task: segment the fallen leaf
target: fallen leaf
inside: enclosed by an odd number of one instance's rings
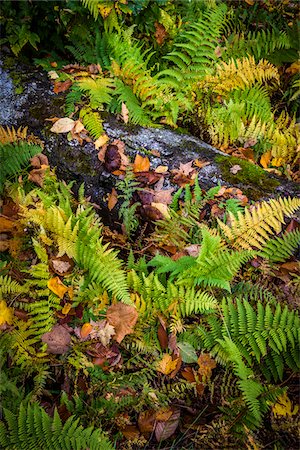
[[[230,172],[233,174],[237,174],[240,170],[242,170],[241,166],[236,164],[237,165],[235,165],[230,168]]]
[[[133,328],[137,321],[138,317],[138,313],[136,309],[132,306],[120,302],[110,306],[107,310],[106,316],[109,324],[113,326],[115,330],[115,339],[119,344],[123,340],[126,335],[133,333]]]
[[[105,145],[109,141],[109,137],[105,134],[102,134],[94,143],[96,150],[97,150]]]
[[[145,172],[149,171],[150,167],[150,162],[148,157],[143,157],[139,154],[136,154],[136,156],[133,165],[133,171],[134,173],[141,172]]]
[[[184,363],[192,363],[197,362],[197,356],[196,352],[194,348],[191,344],[184,342],[180,342],[176,345],[179,347],[180,351],[180,355]]]
[[[30,159],[30,163],[32,167],[36,168],[40,168],[43,166],[49,166],[49,162],[47,156],[42,153],[41,153],[34,156]]]
[[[12,325],[13,316],[13,312],[12,308],[8,307],[5,301],[1,299],[0,304],[0,326],[6,324],[10,325],[11,323]]]
[[[258,142],[257,139],[258,138],[251,138],[247,140],[244,144],[244,148],[247,149],[249,147],[253,147]]]
[[[30,171],[28,176],[28,180],[31,181],[41,187],[43,187],[44,180],[47,170],[48,172],[49,166],[45,166],[38,169],[34,169]]]
[[[159,211],[160,211],[163,217],[166,218],[170,218],[170,215],[168,207],[166,204],[153,202],[152,201],[151,206],[155,208]]]
[[[66,254],[61,257],[54,257],[50,258],[49,264],[51,269],[57,274],[61,276],[64,276],[69,274],[73,271],[74,263],[72,259],[70,259]]]
[[[168,407],[164,407],[155,412],[155,417],[158,422],[159,421],[166,421],[172,417],[173,412],[172,408]]]
[[[42,342],[47,343],[47,353],[58,354],[63,354],[67,352],[71,341],[71,337],[69,333],[64,326],[60,325],[55,325],[51,331],[43,334],[41,338]]]
[[[172,193],[174,192],[174,188],[170,188],[172,189],[167,189],[158,191],[154,190],[154,195],[153,202],[158,203],[168,204],[172,203]]]
[[[254,1],[256,0],[244,0],[248,5],[253,6],[254,5]]]
[[[160,322],[157,333],[159,342],[162,349],[162,350],[166,350],[168,347],[168,337],[166,329],[166,325],[164,321],[164,320],[159,317]]]
[[[92,325],[92,329],[90,333],[90,338],[93,339],[99,339],[102,345],[106,347],[110,341],[113,335],[115,335],[115,328],[109,324],[106,320],[96,321],[91,321],[90,324]]]
[[[185,380],[186,379],[188,382],[192,383],[196,381],[195,374],[195,370],[191,367],[187,366],[189,367],[185,367],[181,372],[181,374]]]
[[[193,160],[184,164],[180,163],[179,170],[181,173],[187,176],[189,176],[194,170],[193,166],[194,160]]]
[[[197,244],[192,244],[188,246],[183,249],[188,253],[189,256],[197,257],[199,254],[201,245]]]
[[[206,161],[202,161],[198,159],[197,158],[194,162],[194,165],[199,168],[201,169],[202,168],[211,164],[210,162]]]
[[[147,437],[153,432],[154,426],[156,422],[156,411],[152,409],[146,411],[144,411],[139,414],[138,419],[138,426],[141,433]]]
[[[108,200],[107,204],[108,208],[110,211],[114,208],[118,201],[118,196],[117,192],[115,188],[112,188],[111,194],[110,192],[108,195]]]
[[[216,363],[214,359],[211,358],[209,354],[205,353],[200,355],[197,361],[199,366],[198,372],[200,376],[206,379],[210,377],[213,369],[216,367]]]
[[[173,360],[172,361],[172,356],[168,354],[164,354],[163,358],[159,362],[157,366],[157,370],[165,375],[167,375],[171,373],[176,367],[177,363],[177,359]]]
[[[260,160],[260,164],[262,165],[262,167],[266,169],[270,163],[272,156],[271,151],[269,151],[265,153],[261,156]]]
[[[174,408],[171,417],[166,421],[158,421],[155,427],[155,436],[157,441],[160,442],[168,438],[173,435],[177,428],[179,423],[180,415],[180,409],[178,408]]]
[[[52,80],[55,80],[59,78],[59,76],[56,71],[52,70],[51,69],[48,73],[48,77]]]
[[[10,232],[14,230],[16,226],[16,224],[15,220],[10,219],[1,214],[0,215],[0,232]]]
[[[129,440],[134,440],[139,438],[140,437],[140,433],[138,429],[135,425],[126,425],[121,431],[125,438]]]
[[[57,63],[56,61],[52,61],[54,62],[50,62],[51,67],[52,67],[56,68],[58,64]]]
[[[125,103],[122,102],[121,111],[121,115],[123,120],[125,124],[127,124],[129,119],[129,111]]]
[[[162,165],[158,166],[157,167],[155,170],[156,173],[166,173],[168,170],[168,166],[160,166]]]
[[[161,211],[160,211],[155,207],[151,205],[145,205],[140,208],[140,214],[143,219],[147,221],[154,221],[161,220],[165,217],[164,216]]]
[[[285,72],[291,75],[293,75],[300,72],[300,61],[295,61],[297,62],[292,63],[286,70]]]
[[[70,311],[72,307],[73,306],[69,303],[66,303],[62,309],[61,312],[62,314],[67,315]]]
[[[168,342],[168,346],[169,350],[171,350],[174,356],[178,357],[180,354],[179,348],[178,348],[177,344],[177,340],[176,333],[171,333],[169,336]]]
[[[67,133],[73,129],[75,122],[75,121],[69,118],[65,117],[66,118],[62,118],[56,121],[50,130],[51,131],[57,133]]]
[[[47,284],[48,288],[60,298],[62,299],[67,291],[68,291],[68,287],[63,284],[59,277],[54,277],[50,279]]]
[[[89,323],[85,323],[81,328],[80,333],[80,337],[83,339],[87,338],[93,329],[93,326]]]
[[[281,268],[288,270],[290,272],[296,272],[300,271],[300,265],[299,261],[290,261],[292,262],[287,262],[280,265],[280,269]]]
[[[156,30],[154,36],[158,45],[162,45],[167,36],[167,32],[163,24],[159,23],[160,22],[155,21],[154,25]]]
[[[105,168],[107,172],[112,172],[116,170],[120,169],[122,161],[118,146],[116,145],[112,144],[108,145],[105,152],[104,161]],[[99,159],[99,155],[98,153],[98,157]]]
[[[59,81],[54,83],[54,93],[58,94],[59,93],[64,92],[69,89],[72,85],[72,80],[70,79],[68,79],[62,82]]]

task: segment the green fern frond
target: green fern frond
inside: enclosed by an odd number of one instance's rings
[[[11,276],[5,275],[7,276],[0,276],[0,300],[2,300],[6,295],[10,295],[10,300],[12,300],[12,296],[18,295],[27,291],[26,287],[21,285],[10,277]]]
[[[3,450],[15,449],[22,450],[28,449],[37,450],[39,449],[48,450],[74,449],[83,450],[87,448],[91,450],[111,450],[114,448],[107,439],[96,429],[92,427],[84,428],[79,423],[79,419],[72,416],[63,424],[56,409],[55,409],[53,418],[49,417],[45,411],[36,403],[26,405],[21,403],[19,411],[17,415],[6,409],[4,411],[4,417],[0,424],[0,443]]]
[[[19,142],[16,144],[0,144],[0,164],[1,168],[0,175],[0,192],[2,191],[4,183],[8,177],[18,174],[25,165],[29,164],[29,160],[35,155],[42,152],[42,148],[38,145],[30,144],[26,142]]]
[[[295,230],[280,237],[278,237],[268,240],[266,244],[258,254],[260,256],[272,262],[283,262],[293,255],[293,254],[300,244],[300,230]]]
[[[102,123],[103,122],[99,113],[95,111],[93,111],[87,108],[83,108],[80,112],[80,116],[82,119],[84,125],[94,139],[98,139],[104,132],[103,128]]]
[[[85,7],[89,10],[95,20],[97,20],[99,14],[99,10],[98,6],[101,1],[97,0],[81,0],[81,1]]]

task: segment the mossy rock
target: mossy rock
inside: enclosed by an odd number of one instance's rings
[[[222,178],[227,182],[233,185],[240,185],[244,193],[254,200],[261,198],[267,193],[274,192],[275,188],[280,185],[280,182],[273,178],[262,169],[253,163],[236,157],[224,156],[217,156],[214,161],[217,163],[222,174]],[[242,170],[238,170],[237,173],[231,173],[231,168],[236,165],[240,166]]]

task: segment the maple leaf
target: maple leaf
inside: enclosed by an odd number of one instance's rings
[[[123,340],[126,335],[133,333],[133,328],[137,321],[138,317],[138,313],[135,307],[134,307],[120,302],[110,306],[107,310],[106,316],[109,324],[113,326],[115,330],[115,334],[114,338],[119,344]]]
[[[67,352],[71,341],[71,337],[69,333],[64,326],[60,325],[55,325],[51,331],[46,333],[42,335],[42,342],[47,343],[47,353],[58,354],[63,354]]]
[[[12,324],[13,316],[13,312],[12,308],[9,308],[4,300],[1,300],[0,303],[0,326],[5,324],[5,323],[9,325]]]
[[[110,341],[112,336],[116,334],[115,332],[115,328],[112,326],[105,320],[100,321],[96,322],[91,320],[90,324],[91,324],[92,328],[90,332],[90,338],[93,339],[99,339],[102,344],[102,345],[106,347]]]

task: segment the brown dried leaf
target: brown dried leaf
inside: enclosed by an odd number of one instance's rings
[[[158,421],[155,427],[155,436],[157,441],[160,442],[168,438],[173,435],[177,428],[179,423],[180,415],[180,409],[178,408],[174,408],[171,417],[166,421]]]
[[[108,194],[108,202],[107,204],[110,211],[114,208],[118,201],[118,196],[117,192],[115,188],[112,188],[112,190],[110,194]]]
[[[156,420],[156,413],[158,413],[154,410],[150,409],[151,410],[144,411],[139,414],[138,421],[138,426],[141,433],[147,437],[152,433]]]
[[[166,218],[170,218],[170,215],[169,210],[167,205],[163,203],[152,202],[151,205],[151,206],[155,208],[159,211],[160,211],[163,217]]]
[[[16,226],[16,221],[4,216],[5,215],[0,214],[0,231],[1,233],[6,232],[10,232],[14,230]]]
[[[119,303],[112,305],[108,308],[106,316],[109,324],[113,326],[115,330],[115,335],[114,339],[119,343],[123,340],[126,335],[133,333],[133,328],[137,321],[138,317],[138,313],[136,309],[132,306],[119,302]]]
[[[58,354],[63,354],[67,352],[71,341],[71,337],[69,333],[64,326],[60,325],[55,325],[51,331],[46,333],[42,335],[42,342],[46,343],[48,347],[47,348],[47,353]]]
[[[58,94],[59,93],[64,92],[70,88],[72,84],[72,80],[68,79],[67,80],[62,82],[58,81],[54,83],[54,93]]]
[[[211,358],[209,354],[203,354],[200,355],[197,362],[198,362],[199,367],[198,372],[201,377],[208,378],[211,376],[212,370],[216,367],[216,363],[214,359]]]
[[[154,24],[156,30],[154,36],[158,45],[163,45],[165,38],[166,40],[167,32],[163,24],[159,23],[156,20]]]
[[[201,169],[202,168],[206,166],[211,164],[210,162],[206,161],[202,161],[198,159],[197,159],[194,161],[194,165],[199,168]]]
[[[160,323],[158,327],[158,332],[157,330],[158,337],[162,350],[166,350],[168,346],[168,336],[166,331],[166,327],[164,323],[160,319]]]
[[[154,195],[153,202],[158,203],[166,204],[167,205],[171,203],[172,201],[172,193],[174,192],[174,188],[169,189],[157,191],[155,189]]]
[[[70,259],[66,254],[61,257],[54,257],[50,258],[49,264],[52,270],[57,274],[61,276],[64,276],[69,274],[73,271],[74,263],[72,259]]]
[[[129,440],[135,440],[139,438],[140,437],[140,433],[138,429],[135,425],[126,425],[121,431],[125,438]]]
[[[28,176],[28,180],[31,181],[41,187],[43,187],[44,179],[49,166],[43,166],[40,168],[31,170]]]

